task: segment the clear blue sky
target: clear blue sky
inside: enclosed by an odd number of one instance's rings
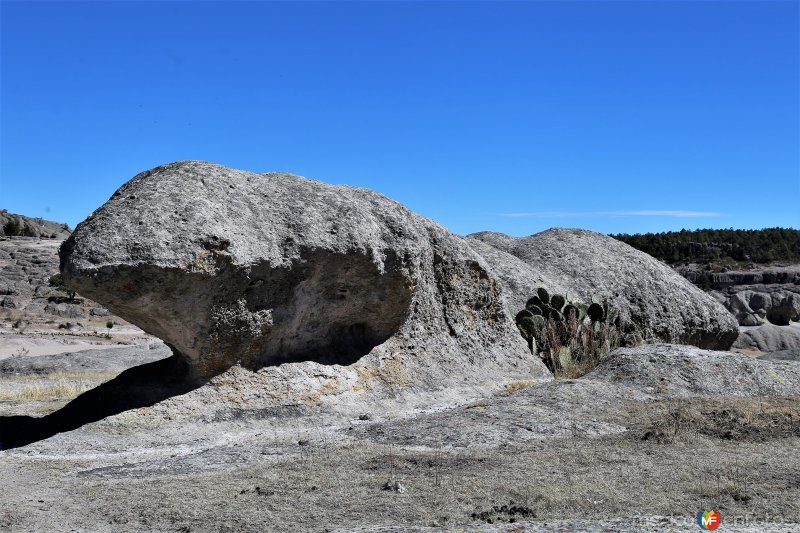
[[[374,188],[461,234],[488,229],[522,236],[554,226],[582,227],[605,232],[641,232],[703,227],[800,227],[800,127],[798,1],[644,1],[618,2],[319,2],[315,3],[227,2],[2,2],[2,148],[0,208],[76,224],[136,173],[173,160],[202,159],[252,171],[288,171],[333,183],[344,183]]]

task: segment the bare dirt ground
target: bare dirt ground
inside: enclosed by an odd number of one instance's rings
[[[800,398],[789,385],[798,373],[797,362],[760,363],[752,357],[732,354],[743,375],[762,375],[785,388],[750,389],[747,381],[729,395],[697,391],[713,389],[713,374],[706,389],[687,382],[720,367],[719,352],[692,352],[671,366],[651,355],[647,379],[628,379],[630,360],[624,358],[593,376],[532,385],[525,382],[499,384],[497,394],[471,397],[468,393],[445,407],[405,408],[403,400],[346,406],[339,409],[296,403],[254,408],[233,401],[210,402],[209,385],[153,406],[129,410],[29,444],[0,451],[0,531],[667,531],[698,531],[696,512],[710,507],[722,512],[722,531],[797,531],[800,518]],[[0,402],[0,437],[14,426],[14,415],[42,416],[61,409],[83,390],[43,386],[39,393],[23,393],[26,383],[81,383],[90,388],[116,376],[125,366],[169,356],[168,349],[154,345],[5,360],[1,385],[8,393]]]

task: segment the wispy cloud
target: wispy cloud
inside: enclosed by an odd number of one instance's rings
[[[501,216],[516,218],[562,218],[585,217],[621,217],[644,216],[686,218],[709,217],[714,217],[723,216],[723,214],[718,212],[682,210],[625,210],[621,211],[593,211],[573,212],[551,211],[534,212],[512,213],[502,213]]]

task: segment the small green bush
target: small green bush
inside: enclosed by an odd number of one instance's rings
[[[69,288],[65,283],[61,274],[60,273],[54,275],[49,278],[48,283],[49,286],[64,293],[69,295],[69,300],[74,301],[76,293]]]

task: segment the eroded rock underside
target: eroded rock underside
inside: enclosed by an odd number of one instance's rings
[[[142,173],[127,183],[75,230],[61,248],[61,268],[65,281],[80,293],[104,304],[113,312],[166,341],[188,364],[196,377],[209,378],[235,365],[332,393],[366,389],[439,388],[448,383],[479,383],[524,377],[528,379],[550,378],[544,366],[530,356],[505,307],[501,288],[480,257],[464,241],[433,222],[370,190],[344,186],[334,186],[284,173],[256,174],[202,162],[177,162]]]

